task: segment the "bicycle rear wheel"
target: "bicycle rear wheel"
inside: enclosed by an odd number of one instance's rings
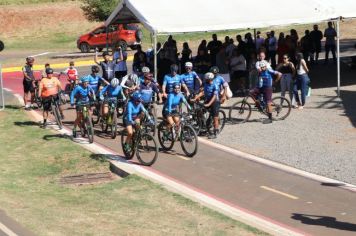
[[[174,145],[174,141],[173,134],[170,129],[167,128],[166,121],[165,123],[164,121],[160,123],[158,127],[158,137],[160,145],[164,151],[168,151],[172,149]]]
[[[286,119],[289,115],[291,111],[291,106],[290,101],[283,97],[276,97],[272,99],[272,119],[275,120],[282,120]]]
[[[233,124],[240,124],[244,123],[249,120],[252,111],[251,106],[250,104],[242,101],[241,101],[232,105],[229,111],[229,119],[232,123]]]
[[[56,121],[57,125],[58,125],[59,129],[62,129],[63,125],[61,119],[59,110],[58,106],[57,106],[54,104],[52,104],[52,111]]]
[[[156,160],[158,156],[158,147],[154,138],[151,134],[143,133],[141,136],[136,148],[136,154],[137,158],[141,164],[146,166],[150,166],[155,163]]]
[[[197,152],[198,148],[198,138],[196,133],[193,127],[189,125],[184,125],[182,128],[180,136],[180,141],[183,152],[189,157],[193,157]]]
[[[133,157],[135,153],[135,149],[132,147],[134,147],[133,143],[131,146],[131,150],[126,150],[124,145],[125,145],[126,140],[127,136],[127,132],[125,129],[121,134],[121,144],[124,155],[124,158],[127,160],[131,160]],[[134,140],[134,136],[132,140],[133,142]]]
[[[219,110],[218,114],[219,118],[219,133],[221,133],[225,125],[226,121],[226,114],[223,110]]]

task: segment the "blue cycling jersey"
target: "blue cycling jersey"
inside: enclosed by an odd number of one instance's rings
[[[166,86],[166,93],[169,94],[174,92],[174,86],[176,83],[180,84],[182,83],[180,75],[176,74],[178,75],[173,76],[170,74],[166,75],[165,76],[163,82],[163,86]]]
[[[216,96],[216,101],[219,101],[219,89],[217,84],[213,82],[214,83],[205,83],[204,86],[204,94],[205,102],[209,102],[213,97],[215,94]]]
[[[275,75],[279,73],[271,69],[268,69],[264,71],[261,71],[259,75],[260,79],[262,79],[262,83],[260,84],[259,85],[260,89],[262,87],[272,87],[273,83],[273,75]]]
[[[168,95],[167,100],[165,104],[163,109],[167,112],[170,113],[173,111],[176,111],[182,102],[188,106],[189,110],[190,108],[183,94],[181,93],[175,94],[177,93],[171,93],[169,94]]]
[[[96,94],[98,92],[99,86],[99,82],[103,80],[102,77],[101,77],[97,75],[93,76],[92,74],[87,76],[89,77],[89,85],[93,90]]]
[[[153,93],[159,93],[159,90],[156,84],[152,82],[150,82],[150,83],[146,85],[145,83],[141,83],[139,88],[142,98],[143,103],[148,103],[152,102]]]
[[[195,92],[199,89],[199,85],[197,85],[198,81],[197,81],[198,79],[196,78],[199,78],[196,72],[193,71],[188,73],[188,72],[181,75],[181,79],[182,83],[184,83],[187,87],[190,93]]]
[[[105,86],[102,90],[101,89],[100,96],[102,96],[106,94],[106,97],[110,98],[119,97],[121,95],[122,87],[120,86],[113,87],[110,85]]]
[[[70,99],[70,103],[73,104],[74,104],[74,98],[78,104],[78,102],[82,103],[86,103],[89,102],[89,97],[91,94],[95,94],[93,90],[88,86],[87,88],[84,88],[83,85],[79,85],[75,87],[71,94]]]
[[[222,87],[227,87],[228,85],[228,84],[222,76],[218,75],[217,75],[214,80],[214,83],[218,86],[218,90],[220,91]]]
[[[143,112],[147,114],[147,112],[142,103],[136,104],[131,100],[127,103],[124,115],[125,119],[125,120],[131,124],[133,124],[135,119],[137,118],[137,116]]]

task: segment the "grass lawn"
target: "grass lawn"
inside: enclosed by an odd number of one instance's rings
[[[108,162],[91,157],[90,153],[67,139],[55,137],[52,131],[39,129],[36,123],[31,122],[23,111],[15,107],[9,107],[4,111],[0,113],[0,190],[0,206],[10,216],[38,235],[266,235],[266,234],[202,206],[176,194],[171,193],[158,185],[134,175],[106,183],[82,186],[64,186],[58,183],[59,178],[64,176],[81,173],[94,173],[108,171],[109,166]]]

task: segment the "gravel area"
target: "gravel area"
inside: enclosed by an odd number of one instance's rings
[[[321,88],[312,90],[312,96],[308,98],[306,106],[303,110],[293,109],[290,115],[286,120],[274,122],[270,124],[265,125],[261,123],[261,119],[265,116],[256,111],[252,112],[251,121],[244,124],[232,125],[227,125],[220,136],[214,141],[221,144],[252,154],[304,170],[313,173],[347,182],[356,185],[356,107],[355,103],[356,99],[356,85],[342,87],[340,99],[336,95],[335,88]],[[237,99],[227,102],[226,106],[230,105]],[[275,96],[280,95],[275,92]]]

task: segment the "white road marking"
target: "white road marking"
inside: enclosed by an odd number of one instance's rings
[[[271,192],[284,196],[291,199],[295,200],[299,199],[298,197],[282,192],[272,188],[270,188],[266,186],[260,186],[260,188],[264,189]]]
[[[29,56],[31,57],[36,57],[46,55],[51,53],[53,52],[45,52],[43,53],[38,54],[34,55]]]
[[[0,230],[2,231],[9,236],[18,236],[17,234],[10,230],[10,229],[0,222]]]

